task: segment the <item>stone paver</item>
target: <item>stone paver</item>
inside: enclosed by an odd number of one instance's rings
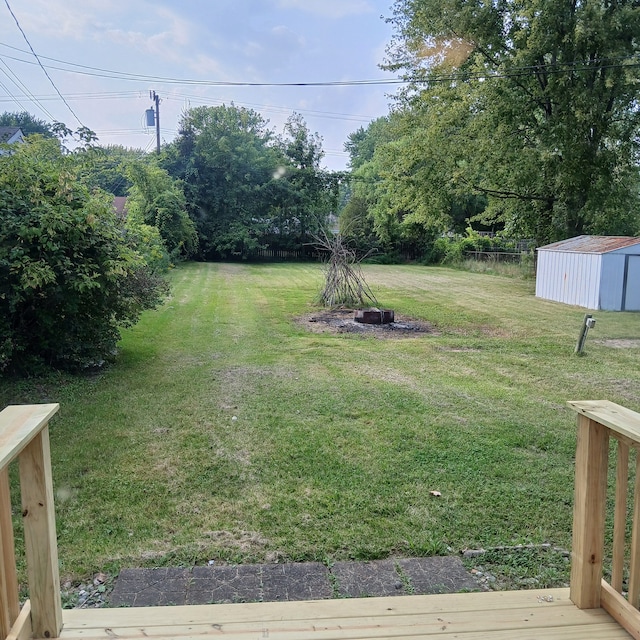
[[[288,600],[314,600],[331,598],[333,594],[329,576],[329,569],[321,563],[311,562],[307,563],[292,563],[261,565],[261,571],[263,587],[263,599],[267,601]]]
[[[186,596],[186,604],[194,604],[230,603],[259,601],[262,599],[260,571],[256,569],[258,565],[240,565],[236,566],[220,566],[216,567],[202,566],[193,568]]]
[[[410,585],[414,594],[421,594],[450,593],[463,590],[479,590],[478,582],[467,572],[459,558],[449,556],[446,557],[412,558],[396,560],[398,566]]]
[[[123,569],[117,579],[109,600],[110,606],[140,606],[223,603],[323,599],[334,597],[358,597],[457,592],[463,590],[480,590],[479,584],[464,568],[458,557],[431,557],[381,560],[366,562],[336,562],[329,568],[319,562],[299,563],[205,566],[191,568]]]
[[[110,606],[162,606],[186,604],[186,598],[187,584],[191,573],[189,569],[177,568],[155,568],[146,570],[132,569],[123,569],[119,575],[110,598]]]
[[[343,597],[361,597],[401,595],[406,594],[400,576],[396,570],[394,560],[379,560],[367,562],[336,562],[331,568],[331,572],[335,579],[339,595]]]

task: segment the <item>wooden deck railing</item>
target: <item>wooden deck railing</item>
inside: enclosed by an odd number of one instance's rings
[[[578,425],[575,476],[575,490],[570,598],[580,609],[604,607],[634,638],[640,640],[640,614],[638,610],[640,595],[640,414],[608,401],[583,401],[568,403],[578,414]],[[605,553],[605,530],[608,481],[609,446],[612,439],[617,441],[611,572],[611,584],[602,579]],[[631,448],[635,449],[636,455],[630,549],[627,555],[627,498],[629,490],[629,453]],[[625,574],[628,574],[625,596]]]
[[[0,413],[0,637],[14,639],[58,637],[62,628],[62,619],[52,478],[49,444],[48,421],[58,411],[58,404],[9,406]],[[20,611],[9,484],[9,464],[18,457],[19,469],[24,537],[28,582],[29,598]]]
[[[635,639],[640,640],[640,459],[640,414],[606,401],[569,402],[578,415],[578,431],[575,470],[575,498],[570,598],[579,609],[604,607]],[[29,638],[57,638],[62,630],[62,619],[48,428],[48,421],[58,410],[57,404],[6,407],[0,414],[0,639],[25,640]],[[29,598],[20,611],[13,533],[8,469],[10,462],[18,458],[29,594]],[[603,580],[609,449],[610,439],[617,440],[616,485],[611,574],[611,584]],[[627,558],[627,496],[629,489],[629,451],[636,448],[635,487],[629,558]]]

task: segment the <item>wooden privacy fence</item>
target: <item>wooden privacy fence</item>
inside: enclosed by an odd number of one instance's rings
[[[640,414],[608,401],[583,401],[568,403],[578,413],[572,558],[570,593],[571,600],[581,609],[604,607],[634,638],[640,639],[640,614],[638,610],[640,589]],[[603,579],[608,473],[610,440],[617,440],[617,455],[615,473],[615,498],[611,569],[611,584]],[[627,498],[629,490],[629,448],[636,449],[636,461],[630,547],[627,555]],[[623,589],[627,573],[626,593]]]
[[[59,404],[8,406],[0,415],[0,638],[30,638],[54,638],[59,636],[62,626],[62,615],[60,591],[53,492],[48,429],[48,421],[58,410]],[[20,487],[29,594],[30,598],[20,610],[15,554],[8,469],[10,463],[17,458],[19,462]]]

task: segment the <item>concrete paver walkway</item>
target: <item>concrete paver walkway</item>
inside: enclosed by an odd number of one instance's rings
[[[482,589],[479,583],[466,571],[458,557],[429,557],[383,560],[364,562],[336,562],[330,567],[315,562],[274,564],[203,566],[186,568],[123,569],[117,578],[110,599],[110,606],[148,606],[323,599],[338,597],[356,597],[448,593]]]

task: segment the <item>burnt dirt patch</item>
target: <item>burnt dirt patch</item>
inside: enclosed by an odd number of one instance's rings
[[[295,319],[297,323],[313,333],[331,333],[338,334],[345,333],[393,339],[393,338],[414,337],[420,335],[439,335],[438,331],[430,323],[395,314],[395,321],[391,323],[379,324],[369,324],[354,321],[355,309],[336,309],[334,310],[320,310]]]

